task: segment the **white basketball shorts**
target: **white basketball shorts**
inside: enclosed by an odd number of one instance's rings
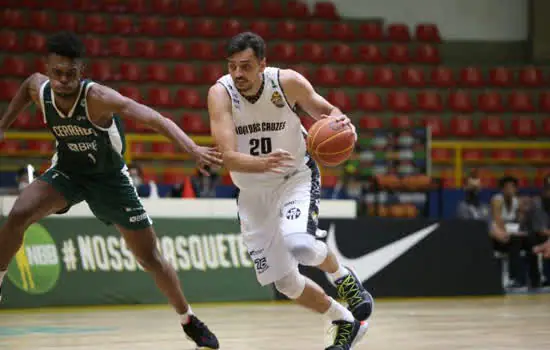
[[[296,233],[308,233],[315,235],[317,229],[320,197],[320,180],[319,171],[314,161],[310,160],[308,164],[308,169],[297,173],[287,179],[280,185],[272,188],[250,189],[241,190],[238,197],[238,210],[242,234],[250,256],[253,262],[257,277],[261,285],[266,285],[279,280],[298,267],[298,262],[291,254],[285,245],[284,236]]]

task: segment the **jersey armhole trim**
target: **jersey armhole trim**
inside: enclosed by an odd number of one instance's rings
[[[278,69],[277,72],[277,78],[278,84],[287,105],[292,112],[298,116],[296,112],[296,106],[292,107],[290,104],[286,94],[283,87],[281,83],[280,76],[281,69]]]
[[[85,107],[86,117],[91,124],[96,128],[100,130],[105,132],[109,132],[114,123],[114,119],[111,120],[111,125],[107,128],[99,126],[92,121],[89,114],[87,97],[89,89],[94,85],[97,84],[94,82],[90,82],[86,85],[83,98],[85,99]]]
[[[46,85],[49,81],[50,80],[45,80],[40,87],[39,94],[39,98],[42,111],[43,119],[43,120],[46,126],[47,124],[46,113],[44,97],[44,90],[46,86]]]

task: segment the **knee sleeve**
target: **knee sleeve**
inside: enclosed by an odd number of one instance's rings
[[[285,242],[290,252],[300,264],[307,266],[318,266],[325,260],[328,254],[328,248],[325,243],[316,239],[311,234],[305,233],[298,233],[285,236]]]
[[[294,271],[274,283],[277,290],[291,299],[297,299],[303,292],[305,288],[306,282],[306,278],[297,271],[299,270],[294,270]]]

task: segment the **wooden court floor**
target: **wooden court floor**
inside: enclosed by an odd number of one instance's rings
[[[537,350],[550,349],[550,295],[510,296],[501,298],[409,300],[398,301],[384,300],[378,302],[366,336],[354,350],[443,350],[474,349],[487,350],[522,349]],[[0,349],[76,349],[115,349],[180,350],[193,349],[192,344],[187,341],[178,327],[177,319],[168,307],[128,307],[69,309],[35,311],[0,310]],[[265,303],[267,304],[194,305],[194,309],[218,335],[223,350],[323,350],[328,339],[328,323],[315,315],[288,303]]]

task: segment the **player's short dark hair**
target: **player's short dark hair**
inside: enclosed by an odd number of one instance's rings
[[[514,184],[515,187],[518,187],[518,180],[516,177],[512,176],[503,176],[499,181],[499,186],[500,188],[504,188],[506,184],[510,183]]]
[[[83,43],[77,35],[71,32],[59,32],[49,37],[47,41],[47,49],[49,54],[55,54],[60,56],[69,58],[74,59],[80,59],[84,57],[85,51],[85,47]]]
[[[227,47],[227,58],[239,52],[241,52],[249,48],[252,49],[256,57],[261,61],[265,56],[266,46],[265,42],[262,37],[252,32],[244,32],[235,36],[229,40]]]

